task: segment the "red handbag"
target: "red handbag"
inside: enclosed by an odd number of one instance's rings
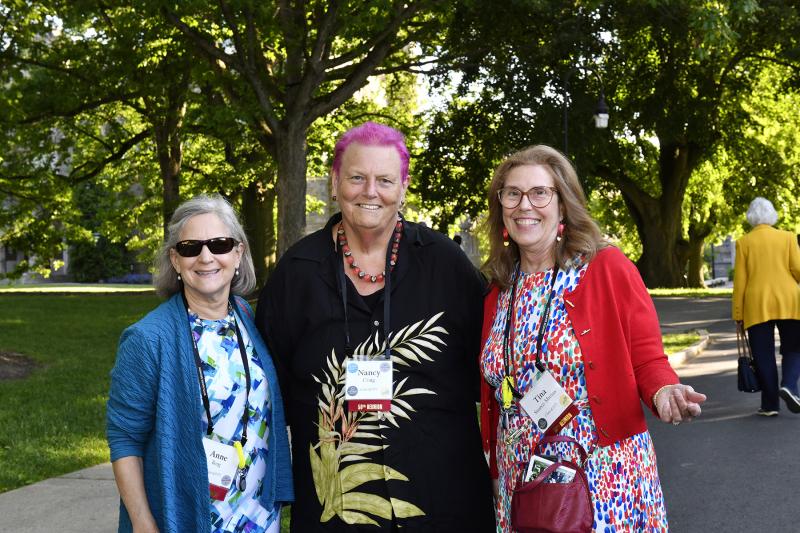
[[[523,484],[524,469],[523,468],[517,486],[512,496],[511,509],[511,523],[514,530],[520,533],[582,533],[591,532],[593,524],[593,508],[586,475],[582,467],[571,461],[560,459],[545,469],[533,480]],[[560,466],[564,466],[574,469],[576,473],[572,481],[567,483],[547,483],[543,482]],[[574,438],[563,436],[545,436],[539,442],[533,453],[543,444],[550,442],[569,442],[575,444],[582,458],[581,463],[585,465],[587,458],[586,451]]]

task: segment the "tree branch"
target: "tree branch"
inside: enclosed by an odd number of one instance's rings
[[[296,110],[298,105],[303,107],[311,98],[315,89],[326,78],[326,69],[323,65],[332,45],[333,34],[338,16],[338,1],[330,1],[317,31],[316,38],[301,81],[291,102]]]
[[[277,130],[279,126],[279,121],[269,96],[268,91],[256,73],[247,67],[246,63],[241,62],[243,50],[238,50],[238,55],[230,55],[217,47],[203,35],[186,24],[176,15],[167,9],[162,7],[163,12],[168,20],[187,36],[190,40],[199,50],[204,55],[214,63],[219,61],[231,69],[239,72],[248,79],[252,86],[260,106],[265,114],[264,118],[269,125],[269,129],[273,131]]]
[[[10,63],[16,63],[22,65],[36,66],[50,71],[59,72],[78,79],[85,82],[91,81],[79,74],[77,70],[64,67],[59,65],[55,65],[27,58],[23,58],[13,54],[3,52],[0,56],[9,60]]]
[[[94,178],[110,163],[121,159],[129,150],[140,142],[149,137],[152,133],[151,129],[147,128],[126,141],[120,144],[119,149],[100,161],[95,163],[93,169],[82,175],[76,176],[76,173],[81,169],[86,167],[93,162],[88,162],[75,168],[66,178],[72,184],[76,184]]]
[[[185,171],[188,171],[195,175],[199,175],[205,178],[210,179],[212,176],[196,167],[185,163],[183,163],[181,168]]]
[[[225,64],[230,68],[236,68],[236,57],[228,54],[214,45],[203,35],[186,24],[176,15],[166,8],[162,8],[165,17],[171,23],[180,31],[205,55],[213,60],[217,60]]]
[[[337,88],[325,95],[313,100],[305,115],[306,124],[309,124],[319,117],[327,114],[341,105],[358,89],[364,85],[367,79],[388,54],[392,47],[394,37],[403,21],[413,16],[419,8],[419,4],[412,4],[405,7],[401,1],[397,6],[395,14],[388,27],[379,34],[384,37],[368,53],[366,57],[356,66],[351,73]]]
[[[30,117],[17,122],[21,125],[27,125],[35,123],[48,118],[57,118],[74,117],[82,113],[99,107],[106,104],[117,102],[124,102],[139,95],[135,93],[124,94],[108,95],[97,100],[87,102],[70,110],[60,111],[51,111]]]

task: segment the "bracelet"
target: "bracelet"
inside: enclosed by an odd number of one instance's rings
[[[663,386],[659,389],[655,393],[652,398],[652,403],[655,408],[657,412],[658,408],[658,407],[656,403],[656,399],[659,393],[660,393],[665,389],[669,387],[673,386],[673,384],[669,384],[664,386]]]

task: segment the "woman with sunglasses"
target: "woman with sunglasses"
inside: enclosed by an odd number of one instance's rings
[[[532,455],[561,457],[582,465],[587,477],[591,503],[584,508],[595,531],[667,531],[667,519],[656,467],[655,452],[645,423],[642,402],[665,422],[677,425],[699,415],[705,396],[680,383],[664,354],[657,314],[637,269],[618,249],[606,244],[586,208],[585,196],[571,164],[559,151],[540,144],[512,154],[496,168],[489,190],[490,256],[484,267],[493,282],[484,309],[484,344],[480,362],[485,380],[481,403],[484,440],[497,488],[496,513],[499,531],[515,531],[511,519],[512,497],[526,475],[522,471],[532,464]],[[589,457],[582,461],[580,446]]]
[[[254,325],[252,311],[243,297],[255,287],[255,274],[245,233],[228,201],[218,196],[197,196],[177,208],[169,224],[167,238],[156,258],[155,290],[167,301],[122,333],[112,374],[107,411],[107,434],[113,469],[121,498],[119,532],[279,532],[281,505],[293,499],[288,442],[281,395],[271,356]]]

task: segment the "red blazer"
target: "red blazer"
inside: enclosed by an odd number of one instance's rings
[[[656,414],[652,399],[660,387],[680,382],[664,353],[657,312],[635,266],[618,248],[608,247],[601,250],[589,264],[582,279],[574,290],[564,293],[567,314],[574,330],[583,356],[588,396],[598,434],[600,446],[606,446],[646,430],[646,423],[640,400]],[[490,456],[490,465],[493,477],[497,477],[495,452],[499,411],[492,388],[482,380],[481,397],[481,427],[484,449]],[[484,302],[483,343],[485,343],[494,321],[499,291],[497,286],[493,285]]]

